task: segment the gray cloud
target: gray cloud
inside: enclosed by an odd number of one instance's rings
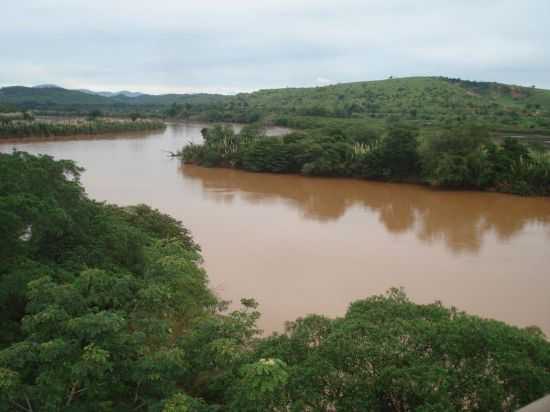
[[[491,80],[550,88],[550,24],[550,3],[546,0],[425,0],[421,2],[404,0],[204,0],[199,2],[186,0],[96,0],[92,2],[76,0],[27,0],[3,5],[0,32],[0,85],[48,83],[57,83],[65,86],[111,90],[130,89],[156,93],[209,91],[229,93],[260,88],[325,84],[327,78],[334,82],[380,79],[388,76],[439,75],[480,80]]]

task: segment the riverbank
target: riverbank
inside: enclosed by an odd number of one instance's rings
[[[18,120],[0,123],[0,139],[9,139],[65,136],[78,135],[98,135],[108,133],[117,133],[147,131],[164,129],[166,125],[164,122],[156,120],[132,120],[110,119],[100,118],[102,119],[65,119],[60,121],[54,120]]]

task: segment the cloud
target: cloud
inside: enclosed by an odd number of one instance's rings
[[[8,40],[0,42],[0,85],[15,84],[58,83],[73,87],[100,87],[109,90],[128,88],[157,92],[211,90],[236,92],[269,87],[299,86],[352,81],[411,75],[440,75],[550,87],[550,61],[549,28],[550,4],[547,0],[462,0],[426,0],[420,3],[412,0],[245,0],[204,0],[197,2],[174,0],[157,0],[153,3],[143,0],[96,0],[92,2],[77,0],[26,0],[24,7],[15,3],[3,4],[0,37]]]

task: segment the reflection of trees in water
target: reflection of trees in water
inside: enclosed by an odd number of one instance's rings
[[[393,233],[404,233],[413,231],[422,242],[444,242],[452,251],[474,253],[480,249],[484,236],[492,232],[502,241],[508,240],[521,231],[529,223],[547,224],[550,235],[550,199],[526,198],[490,193],[437,191],[413,185],[369,182],[347,179],[324,179],[295,176],[250,173],[227,169],[211,169],[185,165],[180,170],[185,177],[199,180],[207,195],[220,202],[231,202],[236,192],[249,203],[257,203],[276,200],[282,200],[302,211],[306,218],[324,222],[338,220],[351,206],[363,206],[378,213],[379,218],[387,230]]]

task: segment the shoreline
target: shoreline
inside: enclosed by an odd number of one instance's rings
[[[478,193],[504,195],[508,195],[520,198],[543,199],[550,200],[550,196],[532,195],[523,195],[510,192],[500,191],[495,189],[481,190],[473,188],[452,188],[432,185],[426,182],[410,180],[409,181],[370,179],[348,176],[325,176],[307,175],[296,173],[285,173],[265,172],[251,171],[226,165],[222,166],[206,166],[190,162],[184,162],[181,155],[172,157],[178,158],[182,166],[190,166],[208,169],[219,169],[239,172],[251,174],[275,176],[290,176],[308,179],[324,179],[336,181],[339,180],[347,181],[345,180],[373,183],[414,186],[433,192],[458,193]]]
[[[107,134],[116,134],[148,132],[162,130],[166,129],[167,125],[166,121],[136,120],[113,121],[100,119],[101,120],[88,120],[72,122],[53,122],[37,121],[29,123],[10,124],[0,125],[0,142],[5,141],[15,141],[31,139],[35,139],[39,140],[51,138],[58,138],[80,136],[99,136]],[[23,134],[14,134],[19,131]],[[93,131],[95,125],[98,129]]]

